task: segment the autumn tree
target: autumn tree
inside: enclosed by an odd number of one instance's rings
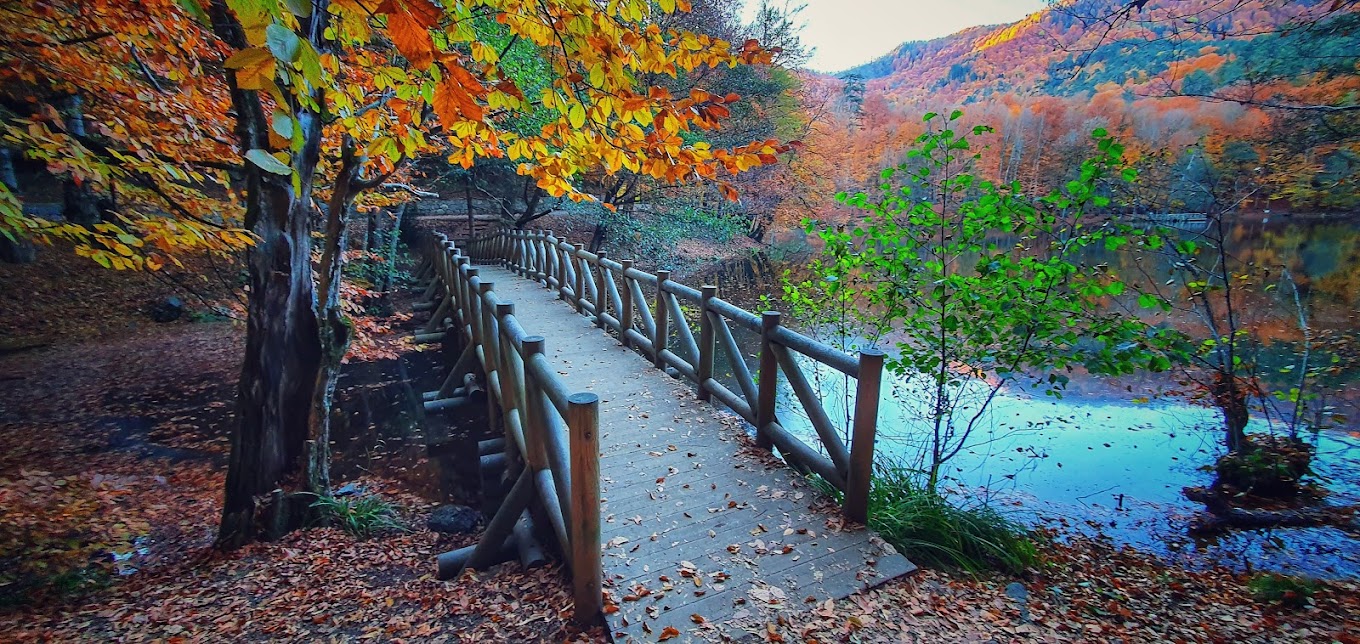
[[[10,243],[66,241],[79,253],[109,268],[157,268],[173,260],[177,251],[206,249],[228,251],[244,248],[250,238],[239,229],[241,208],[221,197],[238,165],[231,145],[225,86],[219,77],[206,73],[217,48],[213,38],[171,0],[126,3],[29,0],[0,6],[0,100],[0,135],[8,163],[37,163],[69,194],[73,188],[89,199],[74,213],[68,202],[64,219],[25,213],[12,168],[0,185],[0,236]]]
[[[585,172],[636,173],[663,182],[710,181],[770,162],[784,147],[772,140],[718,148],[691,135],[717,128],[739,97],[695,91],[680,95],[640,81],[650,76],[767,62],[770,56],[753,41],[739,43],[655,25],[653,6],[641,0],[597,4],[586,0],[482,0],[438,5],[428,0],[191,0],[144,3],[31,2],[5,10],[25,18],[4,25],[21,48],[7,51],[6,91],[22,109],[5,114],[5,143],[94,190],[118,196],[109,220],[84,225],[27,215],[11,190],[0,188],[0,212],[6,237],[73,240],[79,253],[116,268],[157,268],[185,246],[230,250],[248,246],[249,297],[246,340],[219,543],[227,548],[299,524],[315,497],[328,493],[328,419],[335,377],[353,331],[340,306],[346,218],[357,202],[391,202],[374,191],[393,181],[415,158],[437,152],[466,169],[482,158],[507,159],[548,196],[586,199],[575,184]],[[501,63],[520,47],[534,47],[549,73],[546,82],[531,86]],[[86,96],[82,132],[45,97]],[[539,128],[512,127],[514,117],[532,111],[547,115]],[[478,22],[498,25],[498,42],[476,28]],[[662,13],[688,8],[685,2],[661,1]]]

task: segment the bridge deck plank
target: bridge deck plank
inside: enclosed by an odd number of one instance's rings
[[[501,301],[515,303],[515,314],[527,332],[546,337],[546,353],[571,391],[588,390],[600,395],[602,528],[605,585],[619,609],[606,617],[616,641],[656,641],[669,625],[683,633],[682,641],[763,626],[762,613],[806,607],[808,599],[841,598],[913,570],[914,566],[866,529],[842,525],[834,506],[794,471],[756,453],[737,418],[695,398],[693,387],[667,376],[559,300],[548,289],[496,267],[481,266],[482,279],[492,282]]]

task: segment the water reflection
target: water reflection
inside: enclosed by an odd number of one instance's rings
[[[1136,403],[1144,391],[1175,388],[1156,375],[1120,381],[1078,377],[1061,401],[1013,386],[997,399],[967,450],[951,463],[949,490],[961,498],[983,498],[1012,509],[1017,517],[1101,533],[1190,565],[1215,562],[1326,577],[1354,576],[1360,569],[1360,549],[1353,534],[1334,528],[1285,529],[1232,533],[1212,542],[1195,542],[1186,537],[1188,522],[1201,507],[1183,498],[1182,487],[1207,484],[1211,476],[1203,469],[1221,453],[1219,411],[1172,398]],[[1313,332],[1347,338],[1356,334],[1356,297],[1360,290],[1360,235],[1349,225],[1268,222],[1257,220],[1233,226],[1229,253],[1244,263],[1289,267],[1307,303]],[[1326,393],[1347,417],[1343,425],[1308,435],[1319,450],[1315,467],[1333,493],[1330,503],[1360,503],[1360,451],[1358,374],[1351,368],[1342,370],[1326,383]],[[764,255],[719,265],[684,279],[685,283],[718,283],[723,298],[754,311],[764,308],[760,296],[778,294],[779,276],[789,270],[796,278],[807,272],[807,257],[785,257],[778,261]],[[911,383],[897,378],[881,411],[879,454],[905,462],[920,454],[924,413]],[[1253,319],[1268,337],[1260,338],[1260,362],[1272,369],[1291,363],[1298,331],[1286,323],[1292,312],[1275,298],[1260,296],[1248,303]],[[846,378],[803,361],[804,370],[825,397],[828,415],[834,420],[847,420]],[[816,446],[815,432],[782,378],[778,403],[781,423]],[[748,363],[754,366],[759,340],[753,333],[735,331]],[[1089,261],[1128,262],[1128,258],[1092,256]],[[1255,418],[1248,431],[1267,431],[1264,420]],[[1272,317],[1283,319],[1277,326],[1262,322]]]

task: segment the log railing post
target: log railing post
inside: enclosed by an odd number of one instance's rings
[[[535,473],[549,467],[543,433],[546,429],[546,421],[541,417],[539,399],[542,394],[536,380],[528,376],[527,370],[521,375],[524,388],[519,403],[520,416],[523,429],[527,462]],[[526,365],[531,361],[534,355],[543,353],[545,349],[545,339],[541,336],[527,336],[522,341],[521,364]]]
[[[773,349],[772,332],[780,325],[781,313],[773,311],[767,311],[762,313],[761,351],[759,356],[756,437],[757,445],[766,449],[772,448],[773,442],[766,430],[767,426],[775,421],[775,409],[778,373],[778,360]]]
[[[700,316],[700,335],[698,345],[698,362],[696,366],[698,383],[698,399],[706,401],[710,399],[710,393],[705,384],[707,380],[713,377],[715,350],[715,330],[709,312],[709,302],[717,296],[718,287],[714,285],[703,285],[701,289]]]
[[[539,269],[538,262],[538,230],[524,231],[524,235],[526,248],[526,268],[525,277],[532,281],[537,281]]]
[[[860,351],[850,457],[850,462],[843,508],[843,514],[846,519],[862,524],[867,523],[868,503],[873,471],[873,461],[885,353],[878,348],[870,347]]]
[[[548,233],[541,229],[536,232],[535,245],[535,280],[543,282],[546,286],[548,282],[548,278],[550,274],[547,265],[547,261],[546,242]]]
[[[514,258],[516,272],[522,277],[527,276],[527,269],[528,259],[526,233],[521,230],[517,230],[512,233],[515,241],[513,254]]]
[[[604,263],[607,255],[605,251],[601,251],[597,254],[598,260],[595,276],[596,296],[594,304],[595,306],[596,326],[603,329],[606,325],[603,316],[607,307],[608,301],[608,294],[606,288],[605,281],[607,278],[607,270]]]
[[[546,276],[544,281],[545,287],[551,290],[555,288],[552,282],[556,280],[560,287],[561,276],[561,272],[557,264],[558,253],[557,250],[557,239],[553,231],[549,230],[544,232],[544,245],[543,249],[545,265],[545,270]]]
[[[586,270],[585,263],[580,256],[584,248],[584,244],[575,244],[571,256],[575,274],[573,302],[577,310],[578,314],[583,314],[585,297],[584,291],[585,285],[584,281]]]
[[[602,612],[602,584],[603,578],[601,548],[598,413],[599,397],[592,393],[576,393],[569,396],[567,422],[570,434],[571,484],[571,543],[573,571],[573,592],[575,603],[575,621],[583,626],[596,624]]]
[[[509,408],[515,409],[522,408],[522,397],[520,385],[523,381],[523,373],[510,373],[513,369],[515,349],[512,342],[502,339],[499,358],[500,364],[510,367],[502,370],[499,375],[502,402]],[[513,460],[520,457],[518,445],[515,441],[509,422],[503,422],[505,430],[506,454]],[[498,303],[494,311],[502,329],[507,317],[514,316],[514,303]],[[495,403],[490,396],[486,396],[491,403],[491,410],[495,411]],[[523,415],[519,418],[523,424]],[[489,418],[496,418],[495,413]]]
[[[452,273],[451,282],[449,287],[455,294],[461,314],[458,322],[460,326],[459,331],[463,332],[465,327],[469,322],[471,313],[466,292],[466,283],[463,272],[465,268],[471,266],[471,258],[466,256],[459,256],[456,260]]]
[[[620,296],[621,300],[621,309],[618,313],[620,325],[620,339],[623,347],[631,347],[628,333],[632,328],[634,309],[632,290],[629,286],[629,278],[627,274],[634,264],[633,260],[621,260],[621,276],[622,284]]]
[[[471,287],[471,279],[479,276],[479,268],[471,265],[466,271],[466,276],[462,286],[466,295],[466,303],[468,314],[467,323],[471,330],[473,346],[479,345],[482,341],[480,315],[480,302],[476,291]]]
[[[494,283],[480,280],[477,295],[474,296],[478,303],[479,315],[475,322],[479,329],[479,343],[483,349],[483,366],[489,380],[492,373],[498,369],[499,356],[493,353],[493,349],[496,345],[496,339],[494,335],[494,311],[486,306],[487,294],[493,290]]]
[[[668,314],[668,307],[664,286],[670,275],[670,270],[657,270],[657,293],[654,310],[655,322],[655,333],[652,339],[654,352],[654,365],[659,369],[665,369],[666,364],[662,355],[667,348],[669,335]]]

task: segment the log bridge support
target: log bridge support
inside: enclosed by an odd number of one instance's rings
[[[415,336],[416,343],[440,343],[461,348],[438,389],[421,394],[426,413],[459,413],[487,408],[489,418],[503,428],[504,436],[478,443],[485,497],[495,505],[489,522],[478,544],[438,555],[437,572],[440,579],[456,578],[464,569],[479,569],[516,557],[525,566],[543,565],[550,549],[567,561],[574,580],[575,620],[582,625],[598,623],[602,616],[598,418],[599,397],[590,392],[569,392],[544,354],[545,338],[530,334],[515,316],[513,303],[500,301],[491,282],[484,281],[467,256],[446,236],[429,236],[424,261],[416,277],[428,281],[416,309],[432,311],[430,320]]]

